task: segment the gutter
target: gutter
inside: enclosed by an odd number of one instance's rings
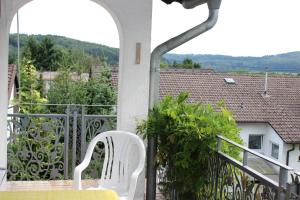
[[[159,98],[159,93],[160,71],[160,66],[161,56],[170,51],[192,39],[209,30],[216,24],[218,17],[218,9],[209,9],[209,16],[207,20],[201,24],[175,37],[163,43],[154,49],[151,55],[150,68],[150,89],[149,108],[151,109],[153,108],[155,103],[158,102]]]
[[[158,103],[159,99],[160,72],[160,66],[161,56],[166,53],[179,46],[194,38],[207,31],[214,27],[218,19],[218,13],[221,2],[221,0],[184,0],[182,3],[184,7],[188,9],[204,3],[208,3],[209,15],[206,21],[192,28],[173,38],[172,38],[156,47],[153,51],[151,55],[150,68],[150,83],[149,106],[149,111],[154,107],[155,103]],[[155,200],[156,196],[156,164],[155,160],[156,156],[157,143],[155,138],[149,138],[147,146],[147,179],[146,200]]]
[[[286,160],[286,165],[289,166],[289,162],[290,152],[294,151],[295,149],[295,144],[293,144],[293,147],[287,151]]]

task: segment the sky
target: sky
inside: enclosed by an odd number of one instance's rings
[[[189,54],[219,54],[237,56],[256,56],[271,55],[295,51],[300,51],[300,28],[299,24],[300,16],[300,0],[223,0],[220,10],[218,23],[213,29],[179,47],[172,51],[172,53]],[[20,33],[33,34],[47,34],[60,35],[84,41],[92,42],[114,47],[119,47],[119,40],[117,28],[111,16],[105,9],[91,1],[87,0],[35,0],[22,7],[19,12],[20,24]],[[153,49],[161,43],[199,24],[206,20],[208,13],[207,5],[202,5],[190,10],[186,10],[179,3],[174,3],[167,5],[159,0],[153,0],[152,41],[151,45]],[[11,28],[11,33],[16,32],[16,21],[14,18]]]

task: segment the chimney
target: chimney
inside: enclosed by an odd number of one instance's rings
[[[265,70],[265,82],[263,96],[265,97],[269,97],[268,92],[268,67],[266,67]]]

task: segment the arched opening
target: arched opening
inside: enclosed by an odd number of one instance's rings
[[[119,31],[120,47],[119,59],[118,88],[118,110],[117,115],[118,121],[117,129],[126,131],[135,132],[136,125],[138,120],[145,118],[148,112],[149,86],[150,55],[151,49],[150,43],[151,37],[151,23],[152,1],[128,0],[93,0],[97,3],[104,6],[111,14],[116,24]],[[32,0],[0,0],[1,5],[0,28],[0,66],[1,70],[0,77],[0,105],[0,134],[0,168],[7,168],[7,107],[8,103],[7,86],[7,76],[9,32],[9,27],[14,15],[19,8]],[[144,183],[139,183],[139,191],[144,191]],[[64,151],[64,154],[73,154],[68,151]],[[136,46],[141,46],[138,52]],[[71,160],[69,166],[73,165]],[[32,169],[39,166],[35,165]],[[52,173],[56,174],[55,169]],[[138,54],[139,59],[136,58]],[[74,127],[69,126],[70,129]],[[134,61],[139,60],[139,62]],[[54,157],[55,155],[50,155]]]
[[[10,38],[10,64],[19,64],[19,72],[14,73],[20,75],[21,80],[19,85],[21,89],[19,96],[14,98],[17,105],[18,114],[10,113],[8,124],[10,128],[8,134],[9,139],[8,152],[8,180],[18,180],[55,179],[71,177],[74,168],[83,157],[89,142],[95,135],[107,130],[116,129],[116,121],[117,115],[116,110],[117,98],[116,83],[118,79],[111,66],[119,66],[119,35],[123,35],[117,30],[120,26],[115,22],[115,17],[95,4],[101,4],[97,1],[89,1],[83,0],[70,3],[70,1],[48,1],[49,5],[43,1],[39,10],[30,10],[33,4],[42,2],[26,0],[21,6],[20,12],[21,24],[26,22],[25,15],[29,13],[34,14],[32,18],[27,19],[31,25],[28,30],[20,26],[20,33],[35,34],[35,36],[20,35],[20,60],[16,62],[16,56],[11,55],[17,46],[17,35],[13,34]],[[111,44],[95,39],[101,34],[108,39],[112,37],[113,48],[107,47]],[[24,151],[24,147],[30,158],[23,159],[17,156]],[[84,9],[89,11],[88,16],[81,16],[77,14]],[[41,145],[41,141],[50,141],[43,144],[47,149]],[[42,86],[35,80],[40,78]],[[42,114],[44,117],[36,117],[36,114]],[[108,31],[108,23],[113,24]],[[110,18],[101,24],[104,18]],[[92,25],[86,22],[94,20]],[[55,10],[55,15],[51,15],[52,10]],[[53,29],[61,29],[55,33]],[[28,147],[34,145],[34,150]],[[40,27],[32,32],[35,27]],[[22,140],[22,143],[15,143]],[[72,11],[73,15],[67,11]],[[58,12],[63,12],[62,16]],[[97,14],[105,13],[101,16]],[[50,57],[54,59],[44,59]],[[55,160],[51,159],[54,155]],[[46,9],[50,10],[48,14]],[[11,26],[15,25],[13,21]],[[54,114],[58,116],[49,116]]]

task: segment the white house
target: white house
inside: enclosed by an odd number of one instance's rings
[[[59,74],[59,72],[57,71],[45,71],[43,72],[39,72],[38,75],[42,80],[43,82],[43,90],[46,94],[48,92],[52,83],[57,77]],[[86,82],[89,80],[89,73],[84,73],[78,74],[75,72],[71,72],[70,74],[70,78],[75,81],[80,80],[82,80]]]
[[[212,71],[198,70],[171,70],[161,70],[161,78],[160,93],[161,97],[168,95],[177,95],[182,91],[186,91],[190,93],[190,102],[197,102],[210,103],[214,105],[221,100],[225,100],[225,105],[232,111],[238,123],[238,126],[241,130],[240,136],[244,141],[244,145],[293,168],[297,171],[300,171],[300,77],[283,75],[269,76],[266,84],[264,75],[244,75],[224,73],[216,73]],[[268,172],[264,173],[273,173],[268,171],[267,166],[259,167]],[[266,165],[255,160],[254,165]],[[252,166],[256,168],[260,166]]]

